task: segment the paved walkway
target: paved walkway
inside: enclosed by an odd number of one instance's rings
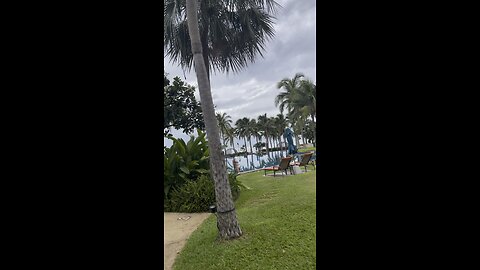
[[[182,249],[191,233],[196,230],[196,229],[207,217],[211,215],[210,213],[164,213],[164,270],[171,270],[174,262],[175,258],[180,251]]]

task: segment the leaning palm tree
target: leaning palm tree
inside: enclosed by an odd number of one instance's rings
[[[217,213],[217,227],[219,231],[219,236],[223,239],[228,239],[237,238],[243,234],[238,222],[227,174],[226,166],[223,161],[223,156],[220,145],[219,129],[217,125],[213,102],[208,75],[202,52],[201,40],[198,23],[196,4],[197,0],[186,0],[186,9],[189,34],[197,78],[206,132],[208,136],[208,142],[210,157],[211,174],[214,181]]]
[[[237,72],[246,66],[250,62],[254,62],[258,55],[263,56],[266,42],[274,37],[274,16],[280,5],[272,0],[214,0],[212,1],[199,1],[200,5],[198,10],[200,38],[200,45],[202,49],[204,62],[206,66],[207,78],[211,74],[210,70],[217,70],[221,72]],[[185,0],[164,0],[164,44],[165,56],[169,56],[172,62],[179,63],[184,70],[190,70],[193,62],[193,57],[186,17],[183,11],[185,4]]]

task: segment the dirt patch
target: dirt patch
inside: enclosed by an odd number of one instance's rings
[[[180,251],[182,249],[191,233],[207,218],[212,214],[209,213],[164,213],[164,270],[171,270],[174,262],[175,258]]]

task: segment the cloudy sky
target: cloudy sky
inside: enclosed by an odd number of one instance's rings
[[[214,103],[219,113],[224,112],[231,116],[233,123],[241,117],[255,118],[267,112],[267,116],[276,116],[280,111],[274,104],[274,98],[280,91],[275,85],[284,78],[291,78],[297,73],[302,73],[316,84],[316,0],[277,0],[282,7],[277,11],[275,25],[275,37],[266,44],[263,58],[259,56],[255,63],[251,63],[244,69],[237,73],[224,74],[219,72],[211,74],[211,89]],[[194,71],[184,73],[176,63],[171,63],[169,57],[165,57],[165,64],[164,68],[170,79],[177,76],[191,85],[198,87]],[[176,137],[189,138],[184,133],[174,130],[172,134]],[[163,140],[166,146],[171,145],[170,140]],[[196,98],[200,100],[197,88]]]

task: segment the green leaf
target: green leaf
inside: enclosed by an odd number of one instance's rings
[[[209,170],[203,169],[202,169],[196,169],[197,172],[202,173],[206,173],[204,174],[209,173]]]
[[[180,169],[180,170],[186,174],[190,174],[190,170],[186,167],[185,166],[181,166]]]

